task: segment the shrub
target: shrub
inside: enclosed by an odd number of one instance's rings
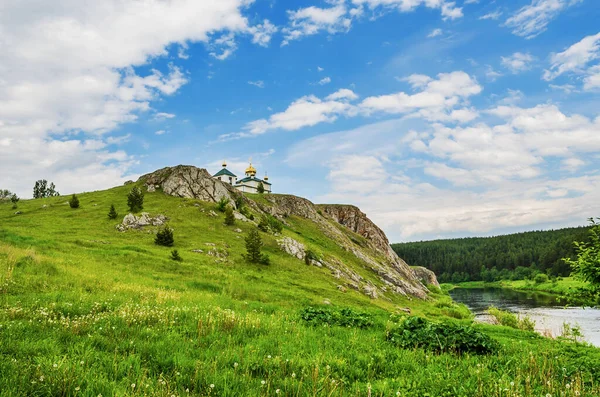
[[[304,259],[306,264],[306,265],[310,265],[312,261],[316,261],[320,259],[319,258],[317,254],[313,251],[311,249],[307,249],[309,250],[306,250]]]
[[[535,321],[531,320],[528,316],[520,317],[510,312],[499,309],[493,306],[487,309],[487,313],[491,315],[502,325],[517,329],[528,331],[534,331],[535,327]]]
[[[133,187],[129,193],[127,197],[127,203],[129,208],[131,212],[138,212],[143,209],[144,195],[143,190],[138,187]]]
[[[244,200],[242,195],[237,195],[235,198],[235,205],[238,211],[241,212],[245,206],[244,205]]]
[[[80,204],[79,200],[76,194],[73,194],[68,202],[69,202],[70,207],[74,209],[79,208]]]
[[[166,226],[164,227],[158,231],[155,237],[155,244],[159,245],[164,246],[170,247],[174,245],[174,241],[173,230]]]
[[[264,232],[281,233],[283,229],[283,224],[278,219],[271,215],[262,216],[258,226],[259,229]]]
[[[498,350],[499,344],[487,335],[476,330],[471,326],[467,326],[450,323],[435,323],[416,316],[409,316],[400,322],[398,326],[388,330],[387,335],[388,341],[402,348],[422,348],[436,352],[470,353],[479,354],[491,354]]]
[[[547,282],[549,279],[547,275],[542,273],[538,273],[534,278],[534,282],[537,284],[541,284]]]
[[[258,186],[257,187],[257,191],[259,194],[263,194],[265,191],[265,190],[264,186],[262,182],[259,182]]]
[[[254,216],[246,206],[242,206],[241,209],[238,206],[238,211],[247,218],[251,220],[254,220]]]
[[[248,234],[245,239],[246,247],[246,253],[244,257],[248,262],[253,263],[260,263],[266,265],[270,265],[270,258],[266,255],[261,253],[261,249],[263,245],[262,240],[259,233],[257,229],[252,229]]]
[[[234,225],[235,223],[235,218],[233,208],[229,205],[228,204],[225,210],[225,225],[230,226]]]
[[[10,202],[11,201],[13,205],[12,208],[15,209],[17,208],[17,205],[20,199],[16,194],[12,194],[10,198]]]
[[[176,249],[171,251],[171,255],[170,258],[175,261],[179,261],[179,262],[183,261],[183,259],[178,252]]]
[[[54,183],[51,182],[49,186],[47,180],[43,179],[44,180],[39,180],[35,182],[33,195],[33,199],[50,197],[59,196],[59,192],[57,192]]]
[[[217,202],[216,207],[216,209],[220,212],[225,212],[226,209],[229,203],[229,200],[224,196]]]
[[[115,208],[113,204],[112,203],[110,209],[108,213],[108,218],[111,219],[116,219],[118,217],[118,213],[117,213]]]
[[[315,308],[310,306],[303,309],[300,313],[301,319],[314,326],[328,325],[332,326],[334,325],[353,328],[367,328],[372,326],[373,322],[369,314],[357,312],[349,308],[345,308],[338,310],[331,308]]]
[[[0,202],[6,201],[10,201],[12,198],[14,194],[9,190],[5,189],[0,189]]]

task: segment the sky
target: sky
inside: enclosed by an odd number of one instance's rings
[[[36,179],[52,180],[62,194],[107,189],[163,167],[189,163],[216,173],[223,161],[240,177],[251,158],[261,177],[268,173],[274,192],[299,195],[318,203],[356,204],[387,233],[392,242],[497,234],[579,225],[600,214],[600,4],[598,0],[292,0],[88,0],[0,0],[0,187],[29,198]]]

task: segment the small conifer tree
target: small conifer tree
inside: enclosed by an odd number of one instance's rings
[[[229,203],[229,200],[224,196],[217,202],[216,209],[220,212],[225,212],[226,209]]]
[[[10,198],[11,203],[12,201],[13,207],[11,208],[16,209],[17,207],[17,205],[20,199],[16,194],[12,194],[13,195]]]
[[[129,208],[131,212],[138,212],[143,209],[144,195],[143,190],[138,187],[133,187],[129,193],[127,197],[127,203]]]
[[[260,234],[257,229],[252,229],[246,237],[245,239],[246,247],[246,253],[244,257],[248,262],[253,263],[260,263],[266,265],[270,264],[270,258],[266,255],[261,253],[261,249],[263,245],[262,240]]]
[[[234,225],[235,223],[235,218],[233,208],[229,205],[228,205],[225,210],[225,225],[230,226]]]
[[[118,214],[116,210],[114,205],[112,203],[108,214],[108,218],[111,219],[116,219],[118,216]]]
[[[73,194],[70,200],[68,201],[70,206],[72,209],[76,209],[79,208],[80,204],[79,200],[76,194]]]
[[[158,245],[170,247],[174,245],[174,241],[173,230],[166,226],[165,227],[159,230],[156,235],[155,240],[155,244]]]
[[[175,261],[179,261],[179,262],[183,261],[183,259],[178,252],[176,249],[171,251],[171,259]]]
[[[258,187],[257,185],[257,190],[259,194],[263,194],[265,191],[265,190],[264,186],[262,182],[259,182]]]

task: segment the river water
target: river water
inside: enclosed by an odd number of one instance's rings
[[[488,307],[493,306],[521,315],[526,315],[536,322],[536,331],[555,336],[561,335],[563,324],[567,323],[571,326],[578,326],[583,334],[584,340],[600,348],[600,309],[596,309],[576,307],[565,307],[564,303],[549,295],[535,292],[490,288],[479,288],[473,289],[457,288],[450,291],[450,295],[456,302],[463,303],[474,313],[477,319],[485,321],[486,317],[485,311]]]

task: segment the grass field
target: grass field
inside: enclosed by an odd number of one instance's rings
[[[71,210],[64,197],[22,201],[15,210],[8,204],[0,204],[0,396],[280,396],[370,396],[600,396],[600,350],[574,343],[545,339],[535,334],[499,326],[479,325],[473,326],[498,341],[501,349],[493,355],[437,353],[419,348],[403,349],[391,344],[385,337],[407,306],[417,315],[439,322],[467,325],[473,322],[463,306],[456,305],[442,292],[433,292],[428,302],[391,295],[375,300],[353,290],[342,292],[337,287],[339,281],[323,268],[311,267],[279,250],[274,235],[262,234],[266,251],[272,259],[269,267],[244,262],[244,235],[254,226],[240,222],[230,227],[224,225],[222,213],[215,217],[208,215],[214,204],[168,197],[159,192],[147,194],[143,211],[168,215],[175,234],[175,247],[183,258],[183,263],[169,259],[171,249],[153,244],[154,230],[116,232],[116,221],[107,219],[108,207],[114,203],[122,219],[130,186],[79,195],[81,208]],[[378,280],[356,258],[326,238],[312,222],[291,217],[283,232],[320,253],[336,258],[367,279]],[[351,309],[370,318],[373,324],[365,328],[306,324],[298,313],[307,306]]]

